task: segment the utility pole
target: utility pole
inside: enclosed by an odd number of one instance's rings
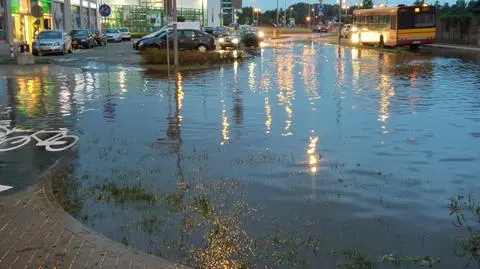
[[[276,24],[278,28],[279,25],[279,0],[277,0],[276,15]]]
[[[341,38],[341,34],[342,24],[341,20],[342,12],[342,0],[339,0],[339,9],[338,14],[339,18],[338,37],[338,43],[340,46]]]
[[[178,18],[177,17],[177,5],[176,1],[178,0],[173,0],[173,6],[172,4],[173,14],[173,39],[174,59],[174,65],[176,69],[179,65],[178,58],[178,45],[177,26],[177,22]]]
[[[202,20],[201,25],[203,29],[205,27],[204,23],[205,25],[204,10],[204,0],[202,0],[202,7],[201,5],[202,11]]]

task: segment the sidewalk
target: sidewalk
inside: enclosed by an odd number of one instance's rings
[[[480,52],[480,47],[472,46],[461,45],[449,44],[430,44],[425,46],[436,48],[456,49],[467,50],[471,51]]]
[[[68,268],[104,268],[108,269],[115,268],[182,268],[187,269],[187,267],[170,262],[124,246],[88,229],[64,211],[53,197],[47,172],[39,184],[27,190],[5,197],[0,197],[0,268]]]

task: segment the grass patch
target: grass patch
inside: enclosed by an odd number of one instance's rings
[[[233,51],[219,52],[214,51],[210,52],[186,51],[180,51],[179,54],[179,65],[215,65],[222,64],[231,63],[237,60],[241,60],[244,58],[244,54],[240,52]],[[161,49],[149,48],[142,52],[141,55],[144,63],[146,64],[167,65],[167,51]],[[173,64],[173,53],[170,53],[170,64]]]
[[[52,192],[55,198],[65,211],[73,215],[75,215],[81,212],[83,208],[83,201],[80,197],[79,188],[78,182],[75,177],[70,174],[67,170],[60,170],[56,171],[52,171],[48,176],[51,182]]]
[[[158,200],[158,197],[153,194],[149,193],[144,187],[138,185],[130,187],[120,187],[113,183],[109,183],[96,187],[102,192],[97,195],[97,201],[112,201],[120,203],[145,201],[148,202],[154,202]]]

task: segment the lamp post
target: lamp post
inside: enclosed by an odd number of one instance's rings
[[[178,21],[177,14],[177,5],[176,1],[178,0],[173,0],[172,8],[173,10],[173,39],[174,59],[174,65],[176,69],[179,65],[178,56],[178,45],[177,26],[177,19]]]

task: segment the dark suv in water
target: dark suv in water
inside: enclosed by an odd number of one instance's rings
[[[177,34],[178,38],[178,45],[180,50],[197,50],[203,52],[215,50],[215,40],[213,36],[207,33],[198,30],[188,29],[180,29]],[[147,48],[153,48],[166,49],[167,39],[167,32],[169,38],[170,48],[173,48],[173,40],[172,36],[173,32],[170,30],[168,30],[155,37],[154,37],[140,41],[137,46],[138,46],[139,50],[143,50]]]

